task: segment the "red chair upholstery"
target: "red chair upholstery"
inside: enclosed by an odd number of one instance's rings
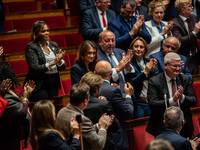
[[[77,46],[81,45],[84,40],[83,39],[81,34],[77,33],[69,33],[71,34],[67,34],[65,35],[66,45],[67,47],[72,46]]]
[[[80,19],[81,21],[80,16],[74,16],[72,17],[71,18],[71,26],[74,27],[79,27],[80,21]]]
[[[74,65],[77,57],[77,53],[72,53],[74,54],[69,54],[70,62],[72,67]]]
[[[8,3],[4,3],[4,7],[5,13],[9,13]]]
[[[14,28],[13,21],[11,20],[5,20],[4,23],[4,31],[5,33],[9,31],[14,30]]]
[[[65,94],[69,94],[70,93],[70,89],[72,85],[71,83],[71,79],[67,79],[60,81],[62,82],[65,93]]]
[[[59,28],[63,28],[67,27],[65,16],[54,16],[50,17],[46,17],[38,18],[41,20],[46,22],[50,29]]]
[[[29,1],[25,2],[10,2],[8,3],[9,13],[17,13],[26,12],[37,11],[37,9],[36,2],[34,1]]]
[[[193,83],[193,86],[197,100],[197,103],[195,107],[200,107],[200,83]]]
[[[70,13],[71,17],[76,16],[80,16],[80,10],[78,2],[78,0],[67,0],[68,7],[70,8]]]
[[[134,131],[134,149],[137,150],[144,150],[144,149],[151,141],[155,139],[153,135],[150,134],[145,131],[146,127],[146,126],[142,127],[141,127],[134,129],[133,133]]]
[[[53,41],[57,43],[58,45],[58,47],[66,47],[66,45],[65,36],[63,35],[51,35],[50,37],[50,41]]]
[[[19,60],[15,61],[10,61],[10,64],[16,75],[21,74],[27,74],[28,72],[28,65],[26,61],[27,60]]]
[[[61,87],[62,88],[58,90],[58,96],[66,95],[65,94],[65,93],[62,82],[60,80]]]
[[[37,18],[29,18],[27,19],[19,19],[13,20],[14,28],[18,31],[30,31],[32,28],[34,22],[39,21],[39,19]]]
[[[192,117],[194,129],[193,135],[195,135],[199,133],[200,133],[200,130],[199,121],[198,117]]]
[[[23,92],[24,92],[23,86],[17,86],[19,87],[15,87],[15,91],[18,97],[21,98],[23,96]]]
[[[200,39],[197,40],[197,42],[200,49]]]
[[[69,104],[63,104],[63,107],[65,107]]]
[[[4,54],[9,54],[20,53],[24,53],[25,51],[26,46],[28,43],[30,39],[31,38],[20,38],[16,39],[12,39],[4,40],[0,40],[0,46],[3,46],[4,48]]]
[[[70,61],[69,54],[65,54],[64,58],[66,65],[66,67],[71,67],[71,62]]]

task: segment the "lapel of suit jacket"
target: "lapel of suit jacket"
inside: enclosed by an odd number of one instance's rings
[[[119,62],[120,62],[122,58],[121,59],[121,54],[120,54],[117,52],[116,52],[115,48],[113,52],[114,53],[118,61]]]
[[[37,48],[38,56],[40,59],[40,64],[42,64],[46,63],[46,61],[44,53],[39,43],[37,43]]]
[[[96,7],[93,8],[93,13],[96,20],[99,28],[101,28],[101,26],[99,18],[98,13],[96,9]]]
[[[182,85],[180,86],[184,87],[184,86],[182,82],[180,75],[181,77],[180,73],[176,78],[176,85],[178,90],[178,86]]]
[[[136,59],[133,55],[132,61],[132,65],[134,68],[136,72],[136,76],[137,75],[141,73],[140,68],[137,63],[136,60]]]
[[[188,32],[185,26],[183,21],[179,16],[178,14],[177,16],[177,20],[180,25],[181,25],[184,30],[185,30],[186,34],[188,34]]]
[[[131,29],[130,28],[126,21],[125,21],[121,15],[119,15],[120,19],[119,17],[121,24],[122,22],[123,27],[128,31],[126,32],[130,32]]]
[[[160,82],[162,86],[162,89],[161,90],[166,89],[167,90],[167,94],[166,95],[167,95],[167,99],[169,99],[170,97],[169,97],[169,90],[167,85],[166,78],[164,72],[163,71],[161,76],[161,82]],[[161,93],[162,95],[163,93]],[[162,91],[161,91],[162,92]]]
[[[103,59],[101,60],[105,60],[108,61],[111,65],[111,63],[105,52],[100,49],[102,48],[99,48],[99,51],[100,55]]]
[[[52,51],[54,54],[55,56],[57,54],[56,49],[49,41],[49,46]]]

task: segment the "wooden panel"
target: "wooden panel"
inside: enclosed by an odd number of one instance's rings
[[[200,82],[200,74],[195,74],[197,75],[192,75],[194,82],[195,83]]]
[[[23,2],[34,1],[36,0],[2,0],[3,3],[14,2]]]

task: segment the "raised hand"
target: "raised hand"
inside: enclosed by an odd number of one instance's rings
[[[126,95],[131,95],[129,96],[133,95],[134,91],[134,89],[132,85],[128,82],[124,85],[125,96]]]
[[[153,65],[151,69],[151,72],[153,72],[157,64],[157,60],[155,58],[151,58],[150,61],[151,61]]]
[[[101,128],[107,130],[110,125],[111,125],[111,121],[112,121],[110,117],[109,118],[109,114],[108,116],[105,112],[101,117],[98,122],[99,128],[100,130]]]
[[[26,82],[25,87],[24,85],[24,90],[23,97],[29,99],[33,90],[35,89],[35,82],[33,80],[29,80],[29,82]]]
[[[173,97],[173,101],[175,102],[179,99],[180,100],[182,100],[183,96],[183,88],[180,84],[178,87],[178,89],[175,93]]]
[[[74,119],[73,116],[70,121],[70,133],[73,134],[74,137],[79,139],[80,135],[80,131],[78,123],[75,117]]]
[[[11,86],[12,86],[12,81],[9,79],[5,79],[7,80],[3,80],[0,86],[0,97],[4,98],[5,94],[9,91]]]

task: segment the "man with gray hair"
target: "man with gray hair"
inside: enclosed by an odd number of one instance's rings
[[[171,52],[170,52],[165,55],[164,59],[164,63],[165,71],[156,76],[149,79],[148,91],[147,94],[149,106],[151,108],[151,112],[147,126],[146,131],[155,136],[155,137],[164,131],[165,128],[163,122],[163,115],[166,108],[166,107],[173,106],[179,107],[183,112],[186,123],[184,125],[180,133],[182,136],[191,138],[194,130],[192,119],[192,112],[190,111],[190,107],[194,107],[195,106],[197,102],[192,83],[190,80],[189,76],[180,73],[181,67],[182,69],[182,64],[180,56],[178,54]],[[166,94],[166,101],[164,98]]]
[[[164,114],[164,123],[166,128],[164,132],[157,136],[156,139],[163,139],[169,141],[175,149],[176,150],[184,150],[182,149],[192,150],[196,149],[199,144],[199,139],[195,136],[196,138],[189,140],[185,138],[179,134],[181,130],[184,125],[185,121],[184,119],[184,115],[180,108],[178,107],[172,106],[168,108],[167,108]],[[196,135],[199,136],[199,135],[200,134]]]
[[[158,73],[164,72],[165,69],[164,64],[164,57],[167,53],[172,52],[173,52],[177,53],[181,45],[180,41],[176,38],[176,37],[173,36],[169,37],[163,41],[163,50],[155,53],[149,56],[151,57],[148,58],[152,59],[150,58],[155,58],[157,61],[158,62],[156,68],[154,69],[155,75],[160,74]],[[190,76],[191,81],[193,82],[193,78],[188,68],[187,63],[187,58],[184,56],[180,54],[178,55],[180,56],[183,63],[183,67],[181,68],[181,72],[185,74]]]

